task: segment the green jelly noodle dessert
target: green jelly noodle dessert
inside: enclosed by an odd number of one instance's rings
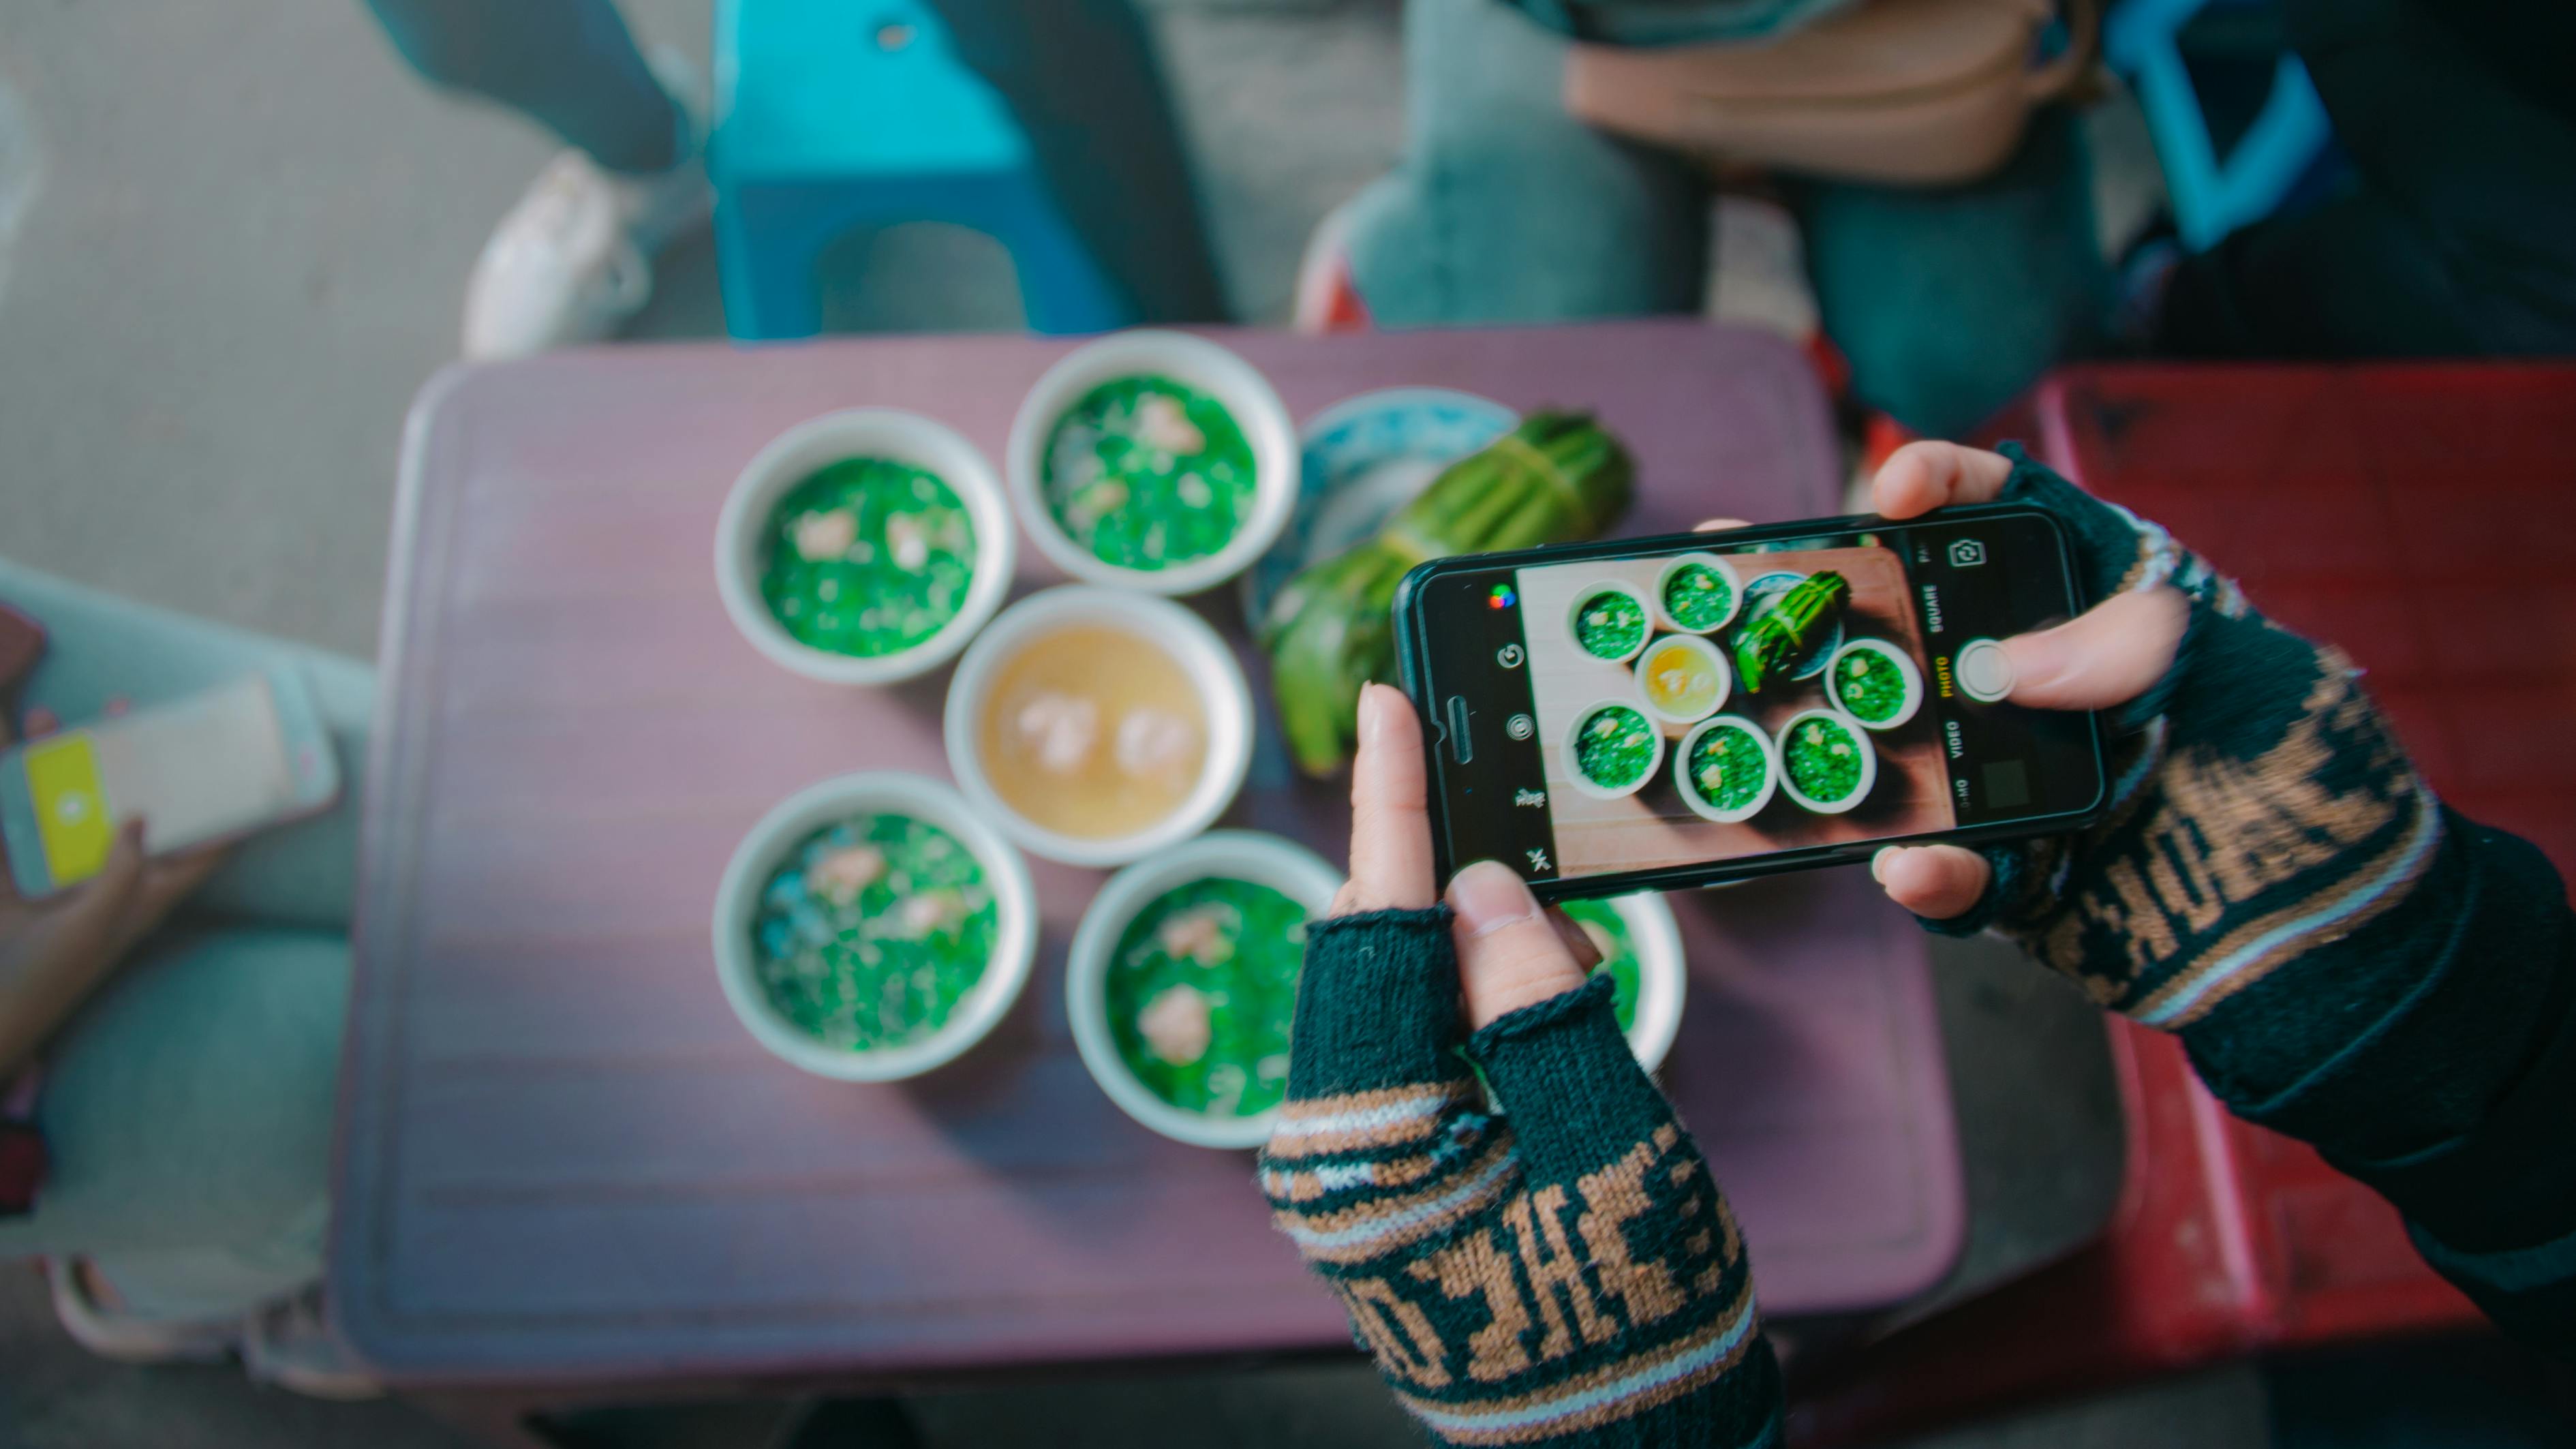
[[[1640,711],[1624,705],[1609,705],[1592,712],[1578,728],[1574,752],[1576,769],[1589,781],[1606,789],[1622,789],[1640,780],[1654,763],[1655,730]]]
[[[1287,1080],[1290,1034],[1308,910],[1277,889],[1241,880],[1211,877],[1176,887],[1153,900],[1126,925],[1106,969],[1104,1007],[1119,1056],[1147,1089],[1173,1106],[1214,1116],[1249,1116],[1268,1111],[1283,1099]]]
[[[1801,793],[1818,802],[1837,803],[1849,797],[1857,787],[1861,776],[1861,745],[1843,725],[1812,715],[1798,723],[1782,750],[1782,767]]]
[[[1875,649],[1854,648],[1845,653],[1835,666],[1834,691],[1845,710],[1860,719],[1874,723],[1892,718],[1903,706],[1907,697],[1906,681],[1898,667]]]
[[[955,493],[937,475],[901,462],[858,457],[824,467],[793,486],[771,511],[760,590],[771,613],[793,638],[810,647],[855,657],[883,657],[921,645],[959,614],[969,591],[977,542],[971,517]]]
[[[1041,493],[1050,513],[1076,543],[1111,566],[1154,571],[1217,554],[1233,539],[1252,511],[1257,478],[1252,448],[1237,420],[1211,395],[1167,377],[1135,375],[1102,384],[1084,395],[1053,427],[1041,466]]]
[[[1635,946],[1623,915],[1608,901],[1592,899],[1566,902],[1560,909],[1587,934],[1602,959],[1593,971],[1612,977],[1615,1018],[1623,1032],[1633,1028],[1639,989],[1640,966]]]
[[[1745,808],[1762,792],[1768,769],[1762,746],[1747,729],[1726,723],[1706,730],[1694,741],[1687,764],[1688,780],[1701,799],[1720,812],[1733,812]]]
[[[982,977],[996,941],[998,908],[980,864],[971,851],[945,830],[907,815],[859,815],[818,830],[796,845],[764,884],[750,929],[758,981],[780,1014],[828,1045],[861,1051],[911,1044],[937,1032]]]
[[[1622,659],[1635,650],[1644,640],[1647,630],[1647,618],[1635,599],[1617,590],[1603,590],[1586,599],[1577,614],[1576,640],[1585,651],[1602,659]]]
[[[1726,617],[1733,604],[1733,588],[1722,574],[1702,564],[1692,563],[1676,568],[1664,584],[1663,603],[1670,617],[1684,628],[1697,631],[1709,628]]]

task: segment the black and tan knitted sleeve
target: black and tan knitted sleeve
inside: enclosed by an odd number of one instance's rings
[[[1445,909],[1342,917],[1312,926],[1297,1004],[1289,1098],[1261,1162],[1261,1180],[1278,1224],[1337,1295],[1404,1406],[1446,1443],[1757,1447],[1778,1442],[1781,1388],[1761,1330],[1741,1237],[1703,1159],[1617,1030],[1606,978],[1499,1019],[1460,1046],[1457,972]],[[1489,1111],[1469,1058],[1484,1070],[1500,1108]]]
[[[2206,1083],[2241,1116],[2313,1143],[2334,1164],[2381,1191],[2405,1214],[2426,1257],[2507,1327],[2576,1361],[2576,926],[2561,879],[2536,848],[2448,810],[2420,778],[2349,657],[2267,621],[2232,583],[2159,527],[2092,496],[2007,446],[2016,464],[2002,498],[2043,507],[2068,525],[2094,596],[2171,585],[2190,602],[2190,617],[2175,664],[2155,689],[2110,717],[2121,741],[2114,808],[2082,834],[1988,851],[1995,883],[1972,913],[1931,926],[1951,933],[1995,925],[2111,1008],[2180,1036]]]

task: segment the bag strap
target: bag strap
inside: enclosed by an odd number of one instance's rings
[[[2053,99],[2089,76],[2098,61],[2101,47],[2100,0],[2062,0],[2060,11],[2069,39],[2064,51],[2046,64],[2029,71],[2023,79],[2024,94],[2034,103]]]

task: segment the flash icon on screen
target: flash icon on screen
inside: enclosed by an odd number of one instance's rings
[[[1552,873],[1553,867],[1546,850],[1542,848],[1531,848],[1525,853],[1533,874]]]

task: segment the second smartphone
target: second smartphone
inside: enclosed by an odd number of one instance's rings
[[[1505,860],[1549,899],[1693,886],[1784,870],[1861,861],[1889,843],[1986,842],[2077,828],[2097,814],[2107,790],[2101,729],[2094,715],[2013,706],[2000,639],[2067,620],[2083,608],[2062,528],[2036,509],[1995,505],[1949,509],[1909,523],[1864,517],[1443,559],[1418,567],[1401,584],[1394,605],[1402,683],[1424,718],[1434,843],[1443,875],[1480,857]]]

